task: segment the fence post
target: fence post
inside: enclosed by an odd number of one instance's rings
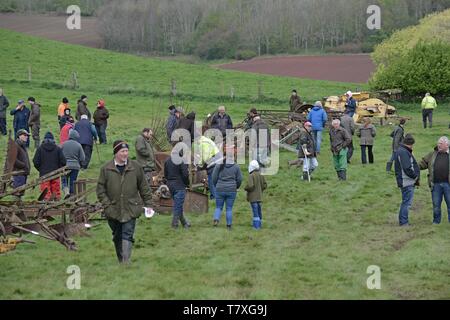
[[[31,66],[32,65],[28,66],[28,81],[30,81],[31,83],[32,79],[32,70]]]
[[[176,85],[176,81],[177,80],[173,79],[171,81],[171,94],[172,96],[176,96],[177,90]]]
[[[235,95],[235,90],[233,86],[231,86],[230,95],[232,101],[234,101]]]
[[[260,80],[258,80],[258,100],[262,100],[262,81]]]
[[[77,72],[75,71],[74,70],[72,74],[73,84],[73,89],[77,89],[78,87]]]

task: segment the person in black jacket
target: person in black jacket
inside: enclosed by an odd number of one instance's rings
[[[213,117],[211,121],[211,128],[216,129],[218,129],[222,134],[224,141],[225,141],[226,134],[226,130],[228,129],[232,129],[233,127],[232,121],[230,116],[229,115],[225,113],[225,107],[223,106],[219,106],[217,110],[217,112]]]
[[[194,140],[194,136],[195,120],[195,116],[196,116],[195,112],[191,112],[185,117],[180,118],[176,126],[176,129],[184,129],[188,131],[191,137],[191,144]]]
[[[47,132],[45,136],[41,146],[37,150],[34,156],[33,161],[35,167],[39,172],[40,177],[65,166],[66,164],[66,158],[65,158],[61,148],[56,145],[53,134],[51,132]],[[47,188],[47,192],[43,200],[51,200],[49,199],[59,200],[61,195],[60,192],[60,182],[59,177],[42,183],[40,185],[40,189],[42,193]]]
[[[407,134],[397,150],[395,160],[395,173],[398,187],[401,188],[402,197],[402,201],[399,212],[399,222],[400,226],[408,226],[409,224],[408,218],[409,210],[412,204],[413,200],[415,186],[419,186],[420,174],[420,169],[412,153],[412,149],[415,142],[413,135]]]
[[[164,176],[167,182],[167,185],[171,193],[174,202],[173,209],[173,213],[172,226],[174,229],[178,228],[178,222],[180,221],[184,228],[189,228],[190,224],[185,218],[183,212],[183,207],[186,194],[186,189],[189,185],[189,174],[188,165],[182,160],[182,156],[179,152],[174,149],[172,152],[171,157],[167,159],[164,165]]]

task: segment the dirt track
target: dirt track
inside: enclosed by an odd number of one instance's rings
[[[74,44],[82,45],[90,47],[99,48],[102,46],[102,41],[97,32],[96,22],[96,18],[81,17],[81,30],[69,30],[66,26],[66,16],[28,15],[10,14],[0,13],[0,28],[3,28],[31,35],[64,42]]]
[[[371,74],[374,70],[374,65],[369,55],[346,55],[324,56],[295,56],[267,58],[258,58],[247,61],[221,65],[219,67],[224,69],[228,69],[255,73],[305,78],[321,80],[339,81],[350,82],[363,83],[367,82]]]

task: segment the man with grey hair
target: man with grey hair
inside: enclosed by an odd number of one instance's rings
[[[450,174],[449,170],[450,166],[449,149],[449,140],[446,136],[442,136],[438,141],[434,150],[427,155],[420,161],[419,166],[421,170],[428,169],[428,183],[431,189],[433,208],[433,224],[439,224],[441,221],[441,204],[444,197],[447,206],[448,220],[450,223]]]
[[[3,94],[3,90],[4,89],[0,88],[0,134],[5,135],[7,135],[6,116],[6,110],[9,106],[9,102],[7,98]]]
[[[347,158],[348,147],[351,142],[351,136],[344,128],[340,126],[341,122],[339,119],[334,119],[332,122],[332,127],[329,132],[330,136],[330,141],[331,149],[333,156],[333,160],[336,172],[339,180],[346,180]]]
[[[316,154],[320,154],[320,150],[322,138],[322,132],[325,126],[328,119],[327,114],[324,110],[320,101],[316,101],[313,108],[312,108],[307,117],[307,121],[311,122],[312,126],[312,130],[313,136],[315,140]]]
[[[433,111],[437,106],[436,100],[429,94],[431,93],[427,93],[421,103],[422,109],[423,125],[426,130],[427,126],[427,118],[429,122],[429,128],[432,128],[432,117]]]
[[[217,112],[213,117],[211,122],[211,126],[213,129],[217,129],[221,132],[224,139],[225,139],[227,129],[232,129],[233,127],[231,117],[227,114],[225,112],[225,107],[223,106],[219,106],[217,110]]]

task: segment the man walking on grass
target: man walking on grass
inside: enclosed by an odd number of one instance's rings
[[[339,180],[345,181],[347,179],[346,175],[348,146],[350,145],[351,141],[351,136],[344,128],[340,126],[340,119],[336,119],[332,121],[332,127],[329,132],[330,138],[331,151],[333,155],[333,160],[336,172]]]
[[[135,231],[136,219],[144,212],[145,208],[151,209],[152,201],[152,194],[144,174],[142,167],[135,161],[129,159],[129,146],[124,140],[118,140],[113,143],[113,149],[114,159],[108,162],[101,168],[96,191],[98,199],[105,207],[104,212],[113,234],[113,240],[115,247],[117,257],[120,263],[128,264],[130,261]]]

